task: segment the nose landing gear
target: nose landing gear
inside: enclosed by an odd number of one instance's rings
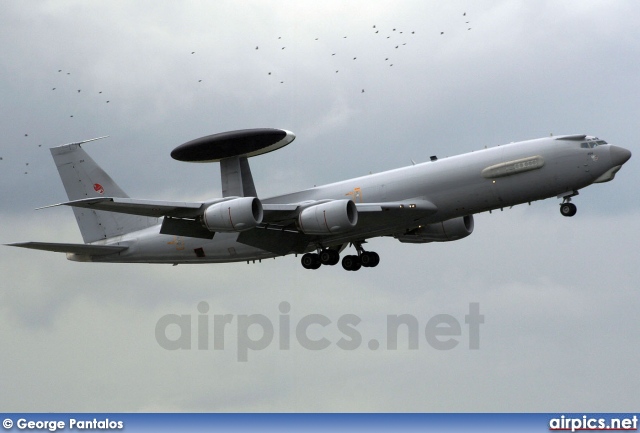
[[[577,208],[575,204],[568,202],[560,204],[560,211],[563,216],[567,217],[571,217],[575,215],[577,211]]]
[[[571,217],[575,215],[577,211],[577,207],[571,202],[571,198],[578,195],[578,191],[571,191],[569,192],[558,196],[558,198],[562,198],[563,202],[560,205],[560,212],[563,216],[567,217]]]

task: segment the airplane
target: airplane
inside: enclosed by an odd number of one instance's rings
[[[282,129],[260,128],[225,132],[198,138],[176,147],[170,154],[174,159],[187,162],[220,162],[222,197],[200,202],[174,202],[130,198],[85,151],[81,145],[104,137],[61,145],[50,149],[70,201],[45,207],[66,205],[72,207],[85,244],[32,242],[7,244],[11,246],[66,253],[69,260],[83,262],[192,264],[199,263],[248,262],[293,254],[302,254],[301,263],[305,269],[314,269],[337,264],[343,251],[352,245],[357,253],[345,255],[340,262],[348,272],[379,265],[380,255],[364,249],[367,239],[383,236],[392,237],[403,243],[422,243],[455,241],[469,236],[474,230],[474,214],[555,197],[561,199],[560,212],[565,217],[575,216],[577,209],[571,199],[590,184],[610,181],[631,156],[630,151],[590,135],[552,136],[497,146],[445,158],[432,157],[426,162],[267,198],[258,198],[248,159],[286,146],[296,138],[292,132]]]

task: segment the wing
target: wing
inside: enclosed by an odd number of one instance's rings
[[[357,226],[352,230],[338,234],[324,235],[308,235],[299,231],[296,224],[296,219],[304,209],[329,200],[314,202],[308,202],[300,204],[263,204],[264,216],[262,226],[239,234],[238,242],[279,254],[286,254],[292,251],[298,253],[304,253],[312,243],[321,244],[325,246],[337,245],[374,236],[390,235],[397,231],[398,225],[405,225],[409,227],[415,227],[419,225],[419,221],[436,213],[438,208],[432,203],[426,200],[414,200],[395,202],[373,203],[357,203],[358,217]]]
[[[189,218],[194,219],[201,215],[207,206],[230,199],[225,198],[204,202],[178,202],[109,197],[102,197],[98,198],[90,198],[66,202],[43,207],[38,209],[48,208],[58,206],[67,206],[153,217]],[[371,203],[356,203],[357,212],[366,220],[381,212],[398,217],[406,216],[419,218],[437,213],[437,207],[429,201],[420,199],[395,202]],[[293,223],[301,211],[307,208],[330,200],[323,200],[298,203],[288,203],[283,204],[263,203],[264,216],[263,223],[278,223],[286,225]]]
[[[68,206],[85,208],[97,210],[122,213],[152,217],[168,216],[178,218],[194,218],[201,214],[201,209],[207,204],[200,202],[177,202],[145,200],[125,198],[107,197],[102,197],[98,198],[90,198],[61,203],[43,207],[39,209],[65,205]]]
[[[48,251],[65,253],[69,253],[85,255],[105,255],[118,253],[127,249],[127,246],[117,246],[101,245],[81,244],[59,243],[31,242],[26,242],[22,243],[5,244],[11,246]]]
[[[297,218],[304,209],[333,200],[310,201],[299,203],[263,203],[263,217],[262,224],[254,229],[239,233],[238,242],[279,254],[286,254],[293,251],[300,253],[306,251],[310,244],[334,245],[375,236],[389,235],[397,231],[399,226],[416,227],[422,219],[429,217],[437,212],[437,207],[432,203],[423,199],[376,203],[355,203],[358,214],[358,222],[355,228],[339,234],[315,235],[305,234],[298,229]],[[204,228],[198,219],[209,205],[230,199],[229,197],[206,202],[173,202],[110,197],[84,199],[57,204],[48,207],[65,205],[104,211],[124,213],[152,217],[164,217],[160,230],[160,234],[165,234],[210,239],[216,234]]]
[[[437,212],[437,207],[432,203],[424,199],[393,202],[371,203],[356,203],[356,207],[358,212],[358,227],[376,225],[376,220],[384,220],[398,218],[419,219],[433,215]],[[297,217],[304,209],[330,200],[322,200],[302,203],[298,204],[271,204],[263,203],[264,216],[263,223],[277,223],[285,225],[294,224]]]
[[[414,212],[423,216],[429,216],[435,214],[437,211],[437,207],[429,201],[422,199],[417,200],[409,200],[397,202],[369,203],[356,203],[356,206],[359,212],[370,212],[389,211],[401,214],[401,213]]]
[[[151,217],[164,217],[160,230],[160,234],[165,234],[210,239],[214,238],[214,233],[203,227],[196,219],[203,214],[207,206],[230,199],[225,198],[204,202],[177,202],[111,197],[100,197],[98,198],[90,198],[61,203],[43,207],[38,209],[60,206],[68,206],[85,208],[95,210],[121,213]]]

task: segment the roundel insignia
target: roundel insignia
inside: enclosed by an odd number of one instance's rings
[[[98,183],[97,183],[93,185],[94,190],[100,194],[103,194],[104,192],[104,188]]]

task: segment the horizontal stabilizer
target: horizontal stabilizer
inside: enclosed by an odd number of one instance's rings
[[[146,200],[111,197],[102,197],[98,198],[90,198],[61,203],[44,207],[39,209],[63,205],[104,211],[121,213],[151,217],[169,216],[179,218],[194,218],[200,214],[204,203],[194,202],[177,202]]]
[[[105,255],[118,253],[127,249],[127,246],[94,245],[88,244],[53,243],[39,242],[26,242],[22,243],[6,244],[6,245],[11,246],[48,251],[84,255],[89,255],[93,256],[100,255]]]

